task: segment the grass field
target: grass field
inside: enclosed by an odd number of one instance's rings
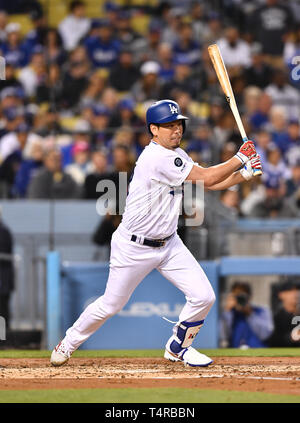
[[[233,390],[190,388],[180,389],[180,379],[177,387],[140,388],[120,387],[116,388],[70,389],[44,389],[40,390],[32,389],[19,389],[9,390],[1,388],[6,379],[0,378],[0,385],[0,403],[179,403],[279,403],[300,403],[300,395],[289,395],[277,393],[237,391]],[[249,349],[245,350],[231,349],[201,350],[201,352],[213,357],[300,357],[300,349],[279,348],[281,349]],[[74,353],[73,357],[84,358],[136,358],[146,357],[159,358],[163,356],[163,350],[120,350],[116,351],[104,350],[100,351],[80,350]],[[14,350],[0,350],[0,371],[1,369],[1,359],[16,359],[41,359],[50,357],[50,351]],[[48,361],[44,364],[49,367]]]
[[[201,352],[209,356],[218,357],[300,357],[300,348],[259,348],[255,349],[248,349],[244,350],[238,349],[201,349]],[[154,350],[77,350],[72,357],[85,357],[90,358],[113,357],[163,357],[164,350],[152,349]],[[0,358],[49,358],[52,352],[45,350],[0,350]]]

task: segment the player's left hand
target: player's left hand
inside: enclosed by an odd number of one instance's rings
[[[238,158],[241,162],[244,165],[254,157],[258,154],[257,153],[253,141],[249,140],[245,142],[244,142],[237,152],[234,157]]]
[[[249,180],[254,176],[255,176],[255,170],[260,170],[262,173],[262,167],[259,154],[258,155],[254,157],[249,161],[248,161],[240,171],[240,172],[244,179]]]

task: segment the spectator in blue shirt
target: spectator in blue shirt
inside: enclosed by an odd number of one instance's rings
[[[109,24],[108,20],[103,19],[95,22],[91,25],[94,27],[98,27],[98,31],[96,36],[88,36],[84,42],[86,48],[91,61],[95,67],[107,68],[111,68],[117,61],[119,55],[120,49],[120,42],[112,37],[112,30]]]
[[[252,290],[249,284],[244,282],[236,281],[232,286],[229,294],[226,299],[225,310],[222,314],[221,319],[220,336],[221,346],[236,348],[244,347],[257,348],[267,347],[266,341],[272,332],[273,328],[272,316],[269,310],[265,307],[255,305],[251,303]]]
[[[190,24],[186,23],[181,23],[179,30],[179,40],[175,43],[173,47],[174,55],[174,61],[188,61],[192,66],[200,64],[201,56],[201,46],[197,41],[193,39],[193,32]]]
[[[20,166],[15,176],[15,180],[12,189],[12,193],[13,197],[21,198],[25,198],[26,196],[28,186],[31,180],[39,169],[40,169],[43,164],[43,150],[42,146],[38,141],[32,145],[29,157],[22,159]]]
[[[33,25],[33,29],[27,34],[24,40],[24,47],[27,51],[29,57],[31,56],[33,49],[37,46],[44,45],[48,29],[47,26],[47,22],[43,13],[37,10],[33,10],[30,16]]]
[[[24,44],[21,39],[20,30],[20,24],[15,22],[11,22],[6,26],[7,40],[1,44],[1,54],[5,59],[6,61],[10,63],[17,68],[23,67],[28,64],[29,59],[27,50]]]

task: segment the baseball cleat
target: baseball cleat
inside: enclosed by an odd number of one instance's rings
[[[184,349],[179,353],[178,354],[171,352],[167,349],[165,350],[164,357],[170,361],[177,362],[183,362],[185,366],[200,367],[205,367],[209,365],[213,362],[213,360],[207,356],[198,352],[197,350],[190,346],[190,347]]]
[[[54,349],[52,352],[50,362],[53,366],[61,366],[65,364],[69,359],[71,355],[71,353],[67,350],[66,345],[64,341],[61,341]]]

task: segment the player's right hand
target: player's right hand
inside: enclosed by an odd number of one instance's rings
[[[262,167],[259,154],[247,162],[244,166],[240,171],[240,172],[244,179],[248,181],[254,176],[255,176],[258,171],[260,171],[262,174]]]
[[[242,164],[245,164],[254,157],[255,157],[257,153],[253,142],[250,140],[249,140],[242,144],[242,145],[239,150],[236,154],[235,157],[236,157],[240,160]]]

